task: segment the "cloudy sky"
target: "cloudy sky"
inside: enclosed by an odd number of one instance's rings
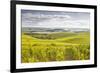
[[[22,22],[21,20],[22,26],[23,27],[34,27],[49,28],[89,28],[89,26],[90,20],[89,22],[90,18],[90,14],[86,12],[71,12],[57,11],[46,11],[32,10],[21,10],[21,18]]]

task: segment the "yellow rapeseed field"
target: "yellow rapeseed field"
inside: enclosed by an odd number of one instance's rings
[[[49,33],[30,33],[22,32],[22,37],[21,44],[22,42],[21,46],[22,44],[21,53],[21,59],[22,63],[30,63],[43,62],[58,61],[64,61],[79,60],[88,60],[90,57],[90,36],[89,32],[81,32],[77,33],[69,32],[65,32]]]

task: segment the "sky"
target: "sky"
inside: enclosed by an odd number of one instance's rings
[[[65,11],[67,12],[63,11],[48,11],[34,10],[21,10],[21,21],[22,27],[32,27],[47,28],[88,28],[89,30],[90,20],[90,13],[86,12],[69,12]]]

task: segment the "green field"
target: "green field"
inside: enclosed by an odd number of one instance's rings
[[[22,63],[30,63],[43,62],[58,61],[64,61],[79,60],[88,60],[90,57],[90,36],[89,32],[76,32],[78,33],[72,32],[63,32],[47,33],[30,33],[22,32],[22,43],[21,58]]]

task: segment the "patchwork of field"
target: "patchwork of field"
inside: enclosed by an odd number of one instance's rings
[[[79,60],[88,60],[90,57],[90,36],[89,32],[62,32],[46,33],[32,33],[22,32],[22,43],[21,58],[22,63],[30,63],[43,62],[58,61],[64,61]]]

